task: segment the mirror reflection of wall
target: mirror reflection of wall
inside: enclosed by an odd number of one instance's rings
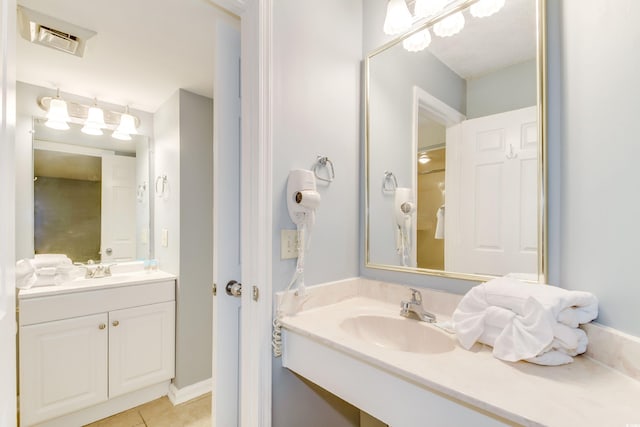
[[[80,125],[71,123],[69,131],[51,130],[44,125],[44,119],[35,119],[33,132],[34,212],[34,253],[65,253],[75,262],[100,261],[126,261],[150,257],[149,230],[149,150],[147,137],[136,135],[126,142],[113,142],[108,139],[85,135],[80,132]]]
[[[417,268],[464,275],[489,276],[517,273],[532,281],[538,279],[538,215],[537,188],[539,181],[537,103],[538,84],[537,63],[536,0],[511,0],[495,15],[483,18],[473,17],[465,10],[465,27],[458,33],[449,37],[439,37],[432,33],[430,46],[420,52],[409,52],[400,40],[371,54],[367,59],[368,79],[368,171],[369,189],[376,189],[386,170],[393,172],[402,187],[410,187],[417,201],[415,249]],[[381,268],[408,265],[397,258],[389,225],[393,219],[389,209],[390,197],[377,191],[368,191],[367,264]]]
[[[102,171],[101,158],[34,148],[34,246],[36,254],[64,253],[75,262],[83,262],[100,259],[101,195]]]

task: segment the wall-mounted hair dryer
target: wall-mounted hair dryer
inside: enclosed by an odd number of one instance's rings
[[[394,203],[394,212],[397,226],[396,231],[396,251],[401,257],[402,266],[410,266],[410,254],[412,249],[410,236],[412,232],[412,223],[413,215],[416,209],[413,199],[413,193],[411,188],[398,187],[395,192]]]
[[[315,221],[315,209],[319,206],[321,199],[319,194],[316,190],[316,180],[312,171],[299,169],[290,171],[287,184],[287,205],[290,216],[293,222],[299,227],[304,224],[307,230],[312,227]]]

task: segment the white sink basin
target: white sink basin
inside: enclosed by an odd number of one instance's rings
[[[357,339],[385,348],[407,352],[432,354],[452,351],[455,347],[455,341],[454,337],[430,324],[412,319],[390,317],[375,315],[361,315],[343,320],[340,326],[345,331]]]

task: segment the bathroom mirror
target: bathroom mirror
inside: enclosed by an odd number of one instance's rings
[[[454,2],[414,26],[411,31],[374,51],[366,57],[366,267],[476,280],[509,274],[534,282],[545,281],[546,248],[545,199],[546,195],[544,75],[544,0],[507,0],[499,11],[490,16],[478,17],[477,9],[470,11],[476,1]],[[426,39],[426,29],[431,43],[421,51],[410,51],[406,48]],[[457,31],[451,21],[461,16],[465,26],[455,34],[443,37],[437,34]]]
[[[133,134],[130,141],[119,141],[112,138],[107,132],[101,136],[85,135],[80,131],[81,125],[70,123],[70,129],[63,131],[51,129],[44,125],[45,120],[36,117],[33,122],[34,219],[34,253],[65,253],[74,261],[84,263],[90,260],[106,262],[118,262],[150,258],[150,236],[149,137]]]

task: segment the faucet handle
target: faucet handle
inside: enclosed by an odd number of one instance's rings
[[[421,305],[422,305],[422,296],[420,291],[414,288],[410,288],[411,293],[412,291],[412,297],[411,295],[412,301],[410,302],[415,303]]]

